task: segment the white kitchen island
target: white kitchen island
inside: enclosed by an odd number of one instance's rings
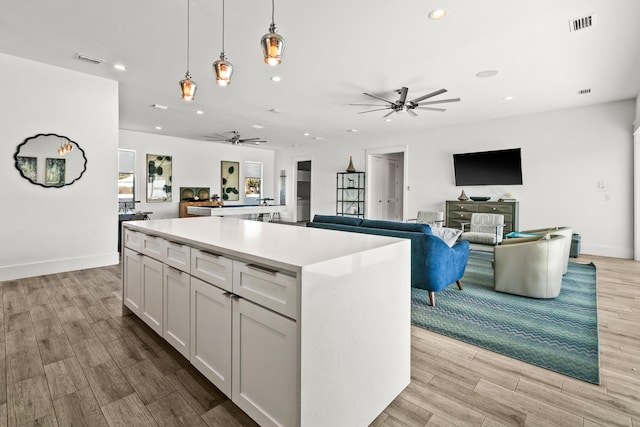
[[[137,315],[186,357],[204,375],[254,420],[263,426],[368,426],[410,382],[410,241],[388,237],[241,220],[236,218],[203,217],[130,222],[124,223],[123,310]]]

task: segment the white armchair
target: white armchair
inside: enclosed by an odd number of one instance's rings
[[[418,211],[417,218],[409,219],[406,221],[414,221],[419,224],[429,224],[432,228],[437,227],[442,227],[444,222],[444,212],[440,211]]]
[[[492,245],[497,245],[502,241],[504,224],[504,215],[499,214],[477,213],[472,213],[470,223],[462,223],[462,233],[460,239],[468,241],[471,243],[476,243]],[[465,225],[469,225],[469,231],[465,231]]]
[[[561,288],[564,268],[566,264],[565,255],[564,255],[567,237],[557,234],[548,234],[537,240],[498,246],[494,247],[494,287],[495,291],[536,298],[554,298],[559,295]]]

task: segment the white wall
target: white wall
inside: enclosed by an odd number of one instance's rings
[[[335,172],[344,170],[351,154],[357,170],[364,170],[366,148],[408,145],[408,180],[404,186],[410,186],[406,203],[408,217],[419,210],[444,210],[444,201],[456,199],[462,190],[453,184],[452,153],[522,147],[523,186],[482,186],[464,188],[467,195],[490,196],[494,199],[511,192],[520,202],[520,229],[560,225],[569,225],[582,236],[582,253],[628,258],[633,256],[633,149],[632,126],[635,116],[635,99],[584,107],[442,128],[426,129],[419,133],[402,132],[399,119],[394,122],[398,130],[385,135],[368,135],[364,132],[353,135],[348,142],[328,143],[314,146],[314,170],[312,186],[312,214],[335,214]],[[277,153],[276,167],[291,172],[292,158],[306,155],[304,148]],[[600,180],[606,188],[597,188]]]
[[[117,82],[87,75],[7,55],[0,54],[0,91],[4,100],[0,103],[0,177],[1,187],[0,221],[0,281],[113,264],[118,263],[117,242],[117,187],[116,183],[118,135],[118,89]],[[21,177],[14,165],[13,156],[17,146],[27,138],[39,133],[54,133],[68,137],[84,149],[88,160],[87,170],[80,180],[69,186],[61,188],[45,188],[34,185]]]
[[[153,212],[151,219],[177,217],[180,194],[180,187],[210,187],[210,194],[221,195],[220,168],[221,161],[236,161],[240,163],[240,200],[236,202],[225,202],[229,205],[243,203],[244,176],[242,174],[244,161],[263,162],[263,182],[262,189],[263,197],[276,198],[275,180],[277,175],[274,169],[274,151],[252,147],[193,140],[139,132],[120,130],[120,149],[136,150],[136,199],[142,202],[136,205],[136,210]],[[172,202],[146,202],[146,154],[172,155]]]

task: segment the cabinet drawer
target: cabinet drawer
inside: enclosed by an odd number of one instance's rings
[[[513,205],[501,204],[495,203],[490,204],[480,204],[478,207],[478,212],[483,213],[509,214],[513,214]]]
[[[133,230],[125,229],[124,232],[124,238],[125,246],[132,249],[137,251],[141,251],[143,245],[142,244],[144,234]]]
[[[141,252],[146,255],[155,259],[162,260],[164,243],[164,239],[160,238],[160,237],[142,234],[142,245]]]
[[[227,291],[232,292],[233,268],[232,261],[224,256],[198,249],[191,248],[191,275],[199,278],[207,282],[215,285]]]
[[[450,212],[449,215],[449,222],[455,222],[453,221],[462,222],[470,222],[471,218],[473,212],[462,212],[458,211],[456,212]]]
[[[190,254],[191,248],[188,246],[174,242],[168,241],[164,242],[163,259],[164,263],[189,274],[190,268],[191,259]]]
[[[234,261],[234,270],[233,293],[286,316],[295,320],[297,316],[297,279],[288,274],[265,267],[253,264],[249,264],[238,261]]]
[[[473,202],[454,202],[449,204],[449,211],[452,212],[478,212],[478,204]]]

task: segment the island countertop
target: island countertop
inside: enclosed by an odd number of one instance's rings
[[[280,267],[299,272],[304,267],[394,244],[409,244],[409,240],[383,236],[311,228],[275,223],[258,222],[226,217],[193,217],[189,218],[162,219],[146,221],[134,221],[125,223],[124,227],[149,234],[159,236],[180,243],[194,245],[228,255],[233,257],[237,256],[257,262],[268,260],[270,264],[277,263]]]

